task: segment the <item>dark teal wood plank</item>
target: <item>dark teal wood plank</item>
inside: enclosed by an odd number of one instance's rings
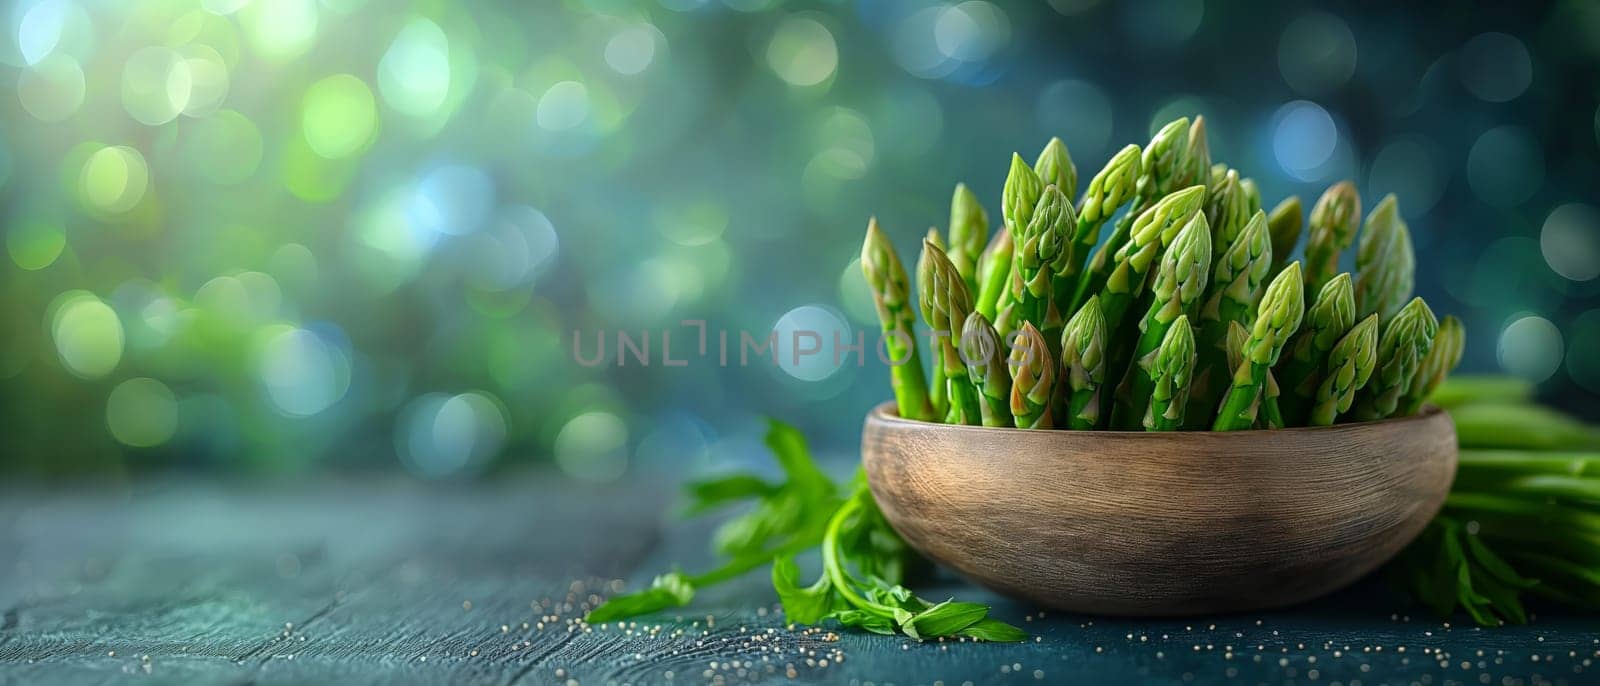
[[[997,614],[1034,632],[1036,640],[1020,645],[937,643],[785,626],[763,573],[704,593],[690,609],[623,625],[588,627],[573,621],[596,596],[641,583],[675,563],[705,562],[709,525],[665,519],[669,501],[658,484],[638,484],[598,492],[539,477],[491,486],[428,487],[400,480],[250,488],[183,482],[142,484],[128,490],[0,489],[0,683],[526,683],[636,684],[776,681],[876,683],[1342,683],[1593,683],[1600,647],[1596,621],[1543,615],[1530,626],[1486,630],[1411,616],[1378,582],[1299,609],[1213,618],[1124,620],[1043,614],[948,579],[920,585],[927,597],[957,596],[994,603]]]

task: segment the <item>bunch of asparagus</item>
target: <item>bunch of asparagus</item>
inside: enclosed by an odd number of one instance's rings
[[[1532,401],[1532,385],[1507,377],[1468,377],[1451,380],[1437,391],[1433,401],[1451,410],[1462,450],[1455,481],[1441,513],[1392,565],[1390,572],[1409,593],[1444,617],[1460,606],[1480,624],[1523,623],[1529,618],[1522,599],[1530,595],[1572,609],[1600,610],[1600,513],[1600,430]]]
[[[1240,430],[1372,420],[1413,413],[1461,359],[1462,324],[1451,316],[1440,322],[1421,298],[1412,298],[1415,261],[1409,233],[1390,194],[1361,223],[1361,200],[1352,182],[1329,187],[1306,216],[1296,196],[1264,212],[1256,184],[1225,164],[1211,162],[1203,117],[1177,119],[1160,128],[1146,146],[1129,145],[1113,156],[1078,196],[1076,168],[1063,141],[1052,138],[1031,166],[1014,153],[1001,199],[1001,225],[991,239],[989,215],[965,184],[955,186],[947,235],[930,228],[916,266],[916,308],[912,303],[912,283],[876,218],[869,222],[861,261],[882,325],[897,405],[902,417],[948,423],[1038,429]],[[931,377],[924,374],[915,330],[918,313],[929,332]],[[1356,242],[1359,228],[1355,275],[1339,272],[1339,257]],[[1305,263],[1288,261],[1305,233]]]

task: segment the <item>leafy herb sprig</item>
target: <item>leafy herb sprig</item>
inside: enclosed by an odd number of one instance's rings
[[[921,561],[883,518],[860,471],[847,485],[837,484],[817,467],[801,434],[792,426],[770,419],[766,441],[786,478],[777,484],[752,474],[736,474],[689,484],[690,514],[702,514],[736,504],[754,502],[753,509],[724,523],[713,537],[715,549],[726,558],[721,566],[693,576],[676,571],[656,577],[648,589],[612,598],[589,613],[586,622],[603,623],[688,605],[699,589],[736,578],[772,562],[772,582],[789,620],[803,625],[828,621],[881,634],[901,634],[918,639],[958,636],[988,641],[1011,642],[1026,640],[1026,632],[989,616],[987,605],[949,600],[935,604],[918,597],[902,585],[909,568]],[[819,548],[824,566],[819,579],[802,587],[797,555]]]

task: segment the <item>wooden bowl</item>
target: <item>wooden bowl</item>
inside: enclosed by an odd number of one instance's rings
[[[1450,487],[1457,462],[1457,442],[1450,416],[1431,406],[1415,416],[1368,423],[1268,431],[1184,432],[1036,431],[934,424],[898,418],[893,403],[884,403],[866,418],[862,455],[873,494],[889,522],[918,551],[993,590],[1045,606],[1083,613],[1140,616],[1229,612],[1282,606],[1305,601],[1344,587],[1383,564],[1407,545],[1439,510]]]

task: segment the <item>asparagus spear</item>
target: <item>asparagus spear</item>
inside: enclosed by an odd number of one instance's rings
[[[1001,305],[1002,295],[1007,291],[1014,250],[1013,236],[1007,229],[994,232],[987,247],[979,258],[976,277],[978,282],[976,309],[992,320],[996,315]]]
[[[1236,372],[1243,359],[1243,348],[1249,337],[1249,331],[1240,321],[1230,321],[1227,326],[1226,341],[1227,368],[1230,376]]]
[[[1255,181],[1250,178],[1242,178],[1240,181],[1240,186],[1246,198],[1247,204],[1247,213],[1252,214],[1263,209],[1261,197],[1259,189]]]
[[[1063,251],[1059,259],[1053,266],[1051,279],[1052,303],[1060,313],[1056,318],[1058,322],[1068,311],[1069,301],[1088,248],[1079,249],[1076,239],[1076,226],[1078,222],[1074,209],[1071,222],[1063,233]],[[1034,166],[1036,172],[1047,187],[1054,186],[1063,194],[1064,205],[1071,211],[1071,198],[1076,195],[1077,170],[1065,145],[1059,138],[1053,138],[1042,151]],[[1053,345],[1056,341],[1055,335],[1059,332],[1059,327],[1046,326],[1042,332]]]
[[[1046,332],[1053,333],[1059,329],[1060,316],[1052,311],[1055,276],[1064,270],[1070,257],[1071,235],[1076,219],[1072,206],[1060,189],[1053,185],[1045,187],[1035,209],[1030,213],[1031,219],[1020,234],[1015,251],[1011,281],[1011,300],[1017,320],[1034,322]]]
[[[1160,344],[1153,352],[1149,372],[1152,383],[1151,390],[1142,421],[1143,427],[1148,431],[1173,431],[1182,428],[1189,389],[1196,359],[1193,334],[1187,315],[1179,315],[1168,329]]]
[[[1061,344],[1063,369],[1066,375],[1058,393],[1066,396],[1064,407],[1064,421],[1068,428],[1082,430],[1098,428],[1101,416],[1101,390],[1105,381],[1106,364],[1105,355],[1107,332],[1098,297],[1092,296],[1066,323]]]
[[[927,282],[935,273],[933,266],[929,263],[930,253],[925,249],[919,255],[916,267],[916,274],[919,297],[919,306],[926,322],[930,325],[929,342],[933,358],[929,387],[929,396],[935,421],[943,421],[949,410],[949,387],[946,381],[945,370],[939,362],[941,356],[939,352],[945,342],[955,336],[956,332],[947,327],[943,328],[933,325],[933,321],[928,318],[928,306],[927,293],[934,288],[933,284]],[[943,250],[945,245],[936,228],[930,227],[924,242]]]
[[[891,381],[900,415],[908,419],[931,420],[935,418],[916,345],[914,328],[915,318],[910,301],[910,284],[903,265],[873,217],[869,222],[861,256],[862,269],[872,294],[883,332],[885,346],[891,362]]]
[[[1268,370],[1263,397],[1261,416],[1258,424],[1263,425],[1267,428],[1282,428],[1286,425],[1279,404],[1280,389],[1274,371]],[[1228,330],[1226,336],[1227,362],[1230,375],[1236,372],[1243,358],[1243,349],[1251,334],[1240,321],[1233,321],[1228,323]]]
[[[1448,409],[1481,402],[1530,403],[1534,394],[1534,384],[1518,377],[1494,375],[1452,375],[1432,393],[1431,402]]]
[[[1520,448],[1544,450],[1600,450],[1600,431],[1556,410],[1533,404],[1509,404],[1490,402],[1479,402],[1451,408],[1450,412],[1456,423],[1458,438],[1462,446],[1477,448]]]
[[[1009,366],[1012,377],[1010,406],[1016,428],[1035,429],[1046,429],[1054,427],[1051,405],[1056,373],[1054,361],[1051,357],[1045,340],[1037,328],[1030,322],[1024,322],[1010,353]]]
[[[1266,374],[1263,389],[1259,425],[1268,429],[1275,429],[1284,428],[1286,425],[1279,401],[1281,394],[1281,389],[1273,372],[1269,369]]]
[[[963,183],[957,183],[952,197],[949,227],[949,257],[967,284],[969,291],[976,293],[978,289],[977,266],[980,255],[988,239],[988,217],[975,194]]]
[[[1000,427],[1011,427],[1014,421],[1009,408],[1011,383],[1003,342],[988,319],[981,312],[972,312],[965,321],[960,340],[960,349],[970,377],[977,391],[983,426]]]
[[[1308,292],[1317,292],[1340,271],[1338,265],[1340,254],[1354,242],[1361,217],[1361,199],[1353,183],[1349,181],[1341,181],[1326,190],[1311,210],[1306,251],[1306,285]]]
[[[1288,394],[1281,399],[1289,422],[1301,423],[1314,401],[1323,379],[1323,373],[1331,368],[1327,365],[1329,353],[1354,325],[1356,320],[1352,283],[1349,273],[1342,273],[1326,284],[1317,295],[1305,316],[1301,329],[1287,345],[1277,375],[1288,388]]]
[[[1308,426],[1331,426],[1340,415],[1349,410],[1356,395],[1368,382],[1377,362],[1378,320],[1376,315],[1370,315],[1350,329],[1334,346],[1328,354],[1326,371],[1318,387],[1306,422]]]
[[[1218,162],[1211,165],[1209,172],[1209,178],[1208,187],[1213,189],[1221,183],[1230,167],[1226,163]]]
[[[1210,168],[1212,164],[1205,120],[1203,116],[1197,115],[1190,126],[1185,149],[1182,155],[1184,164],[1173,180],[1172,188],[1182,188],[1194,185],[1209,185],[1210,175]]]
[[[1381,320],[1387,321],[1412,295],[1415,262],[1408,228],[1399,215],[1396,196],[1390,194],[1384,198],[1369,216],[1362,233],[1357,255],[1357,271],[1355,285],[1355,296],[1358,312],[1363,316],[1375,312],[1379,313]]]
[[[1298,261],[1294,262],[1273,280],[1262,297],[1251,332],[1242,349],[1243,358],[1221,409],[1213,426],[1214,431],[1249,429],[1256,421],[1268,372],[1276,363],[1284,345],[1298,328],[1304,313],[1303,278]]]
[[[1428,354],[1437,331],[1438,323],[1433,313],[1421,298],[1414,298],[1383,326],[1377,349],[1377,366],[1369,383],[1359,394],[1351,412],[1356,421],[1368,421],[1389,417],[1396,412],[1401,398],[1405,395],[1423,360]]]
[[[1032,168],[1045,185],[1055,185],[1070,198],[1076,196],[1077,171],[1069,152],[1061,138],[1053,137],[1041,152]]]
[[[1460,319],[1452,315],[1447,315],[1441,320],[1431,349],[1423,360],[1411,385],[1402,398],[1401,413],[1407,415],[1414,414],[1439,386],[1460,361],[1464,347],[1464,328]]]
[[[1031,218],[1032,213],[1044,189],[1044,183],[1034,171],[1023,160],[1018,154],[1014,153],[1003,190],[1002,207],[1003,219],[1006,229],[1012,233],[1014,239],[1019,238],[1021,232]]]
[[[1239,183],[1240,179],[1236,170],[1228,169],[1216,184],[1212,186],[1206,199],[1205,213],[1212,229],[1212,243],[1218,254],[1225,253],[1234,243],[1252,216],[1247,210],[1248,202]]]
[[[1116,225],[1112,234],[1094,255],[1083,272],[1074,300],[1080,300],[1089,294],[1099,292],[1115,267],[1114,260],[1116,253],[1129,241],[1135,219],[1175,189],[1174,182],[1184,164],[1182,155],[1187,147],[1189,122],[1187,118],[1180,118],[1162,126],[1143,150],[1135,186],[1134,201],[1129,211]]]
[[[1167,344],[1168,332],[1181,317],[1187,327],[1188,317],[1207,286],[1211,259],[1211,231],[1204,214],[1196,212],[1162,255],[1151,286],[1152,300],[1139,325],[1141,333],[1125,378],[1118,390],[1111,425],[1118,428],[1134,428],[1142,419],[1148,424],[1146,412],[1151,403],[1150,395],[1156,387],[1158,367],[1162,364],[1159,349]],[[1191,360],[1184,368],[1183,401],[1187,400],[1189,381],[1194,366]],[[1194,349],[1192,333],[1187,335],[1187,349],[1192,356]],[[1186,408],[1180,407],[1171,413],[1181,418]],[[1164,369],[1171,371],[1171,360]]]
[[[1057,294],[1073,311],[1080,306],[1080,295],[1077,281],[1084,272],[1083,259],[1099,240],[1102,227],[1120,207],[1133,199],[1140,174],[1140,148],[1136,145],[1128,145],[1111,158],[1102,170],[1092,178],[1078,207],[1078,218],[1073,239],[1075,256],[1064,273]]]
[[[1286,266],[1302,232],[1303,224],[1303,210],[1299,196],[1292,195],[1282,201],[1267,214],[1268,225],[1272,243],[1273,263],[1271,272],[1274,276]],[[1307,292],[1321,292],[1319,289]]]
[[[1271,261],[1270,239],[1264,214],[1259,213],[1253,216],[1232,246],[1217,260],[1212,270],[1210,285],[1199,309],[1199,333],[1197,340],[1198,370],[1190,392],[1190,405],[1186,413],[1193,430],[1209,425],[1229,383],[1233,370],[1226,358],[1226,336],[1231,322],[1249,322],[1263,287]]]
[[[920,290],[919,304],[925,321],[934,332],[935,369],[942,372],[947,402],[944,422],[951,424],[980,424],[981,416],[976,393],[960,355],[956,339],[972,308],[971,296],[959,274],[944,252],[930,240],[925,240],[918,275]]]
[[[1181,117],[1170,122],[1159,129],[1145,148],[1140,168],[1142,172],[1138,180],[1136,190],[1140,203],[1148,207],[1167,194],[1177,189],[1176,179],[1186,173],[1188,162],[1185,156],[1189,145],[1188,140],[1190,121],[1187,117]]]
[[[1107,323],[1107,329],[1113,338],[1126,312],[1142,294],[1154,261],[1164,247],[1171,243],[1179,232],[1195,216],[1199,214],[1205,195],[1205,186],[1192,186],[1166,196],[1138,217],[1133,224],[1128,242],[1116,253],[1112,268],[1099,292],[1101,307]]]

